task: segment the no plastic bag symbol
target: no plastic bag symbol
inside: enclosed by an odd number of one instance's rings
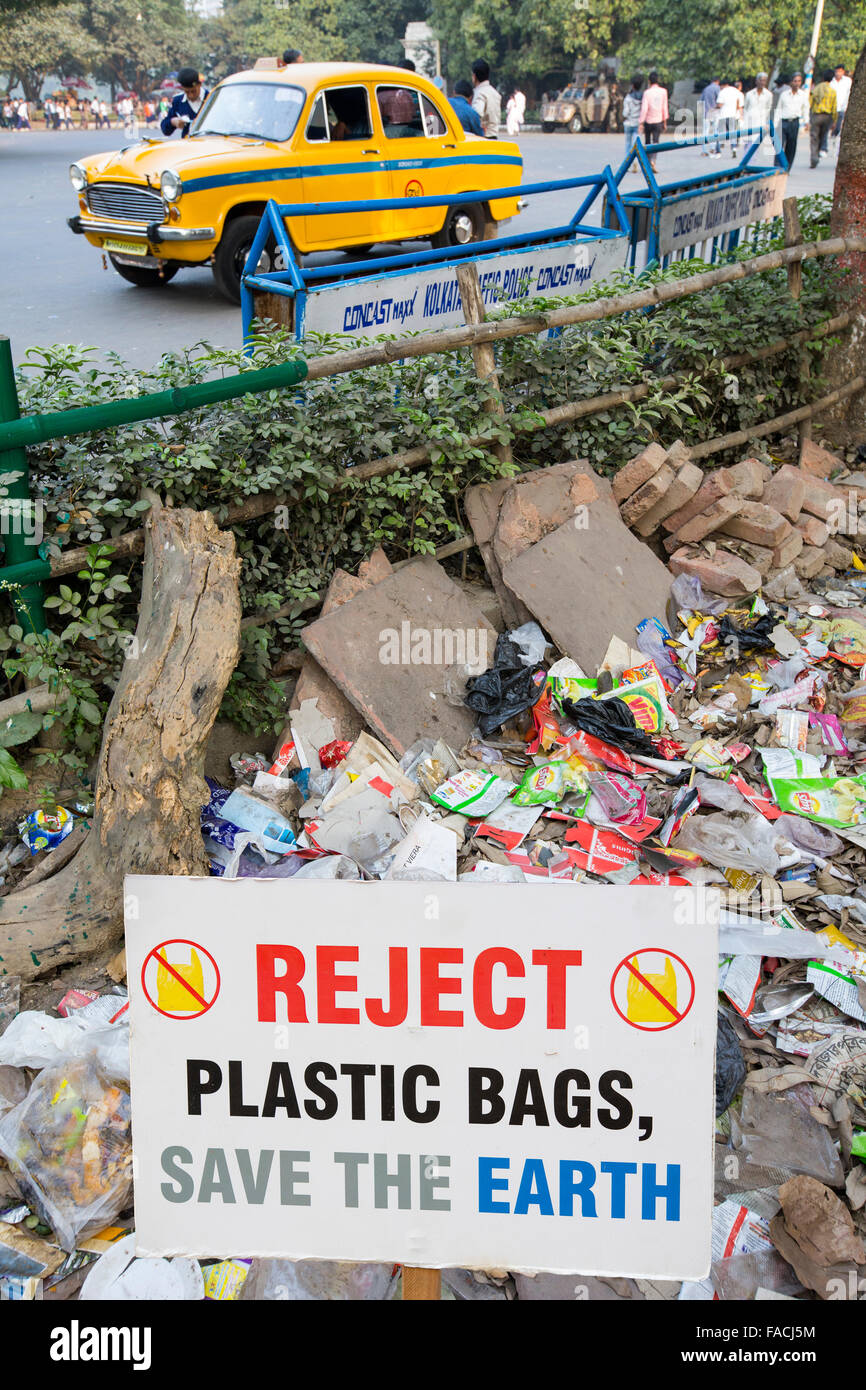
[[[202,946],[188,939],[169,939],[154,947],[145,958],[141,973],[142,989],[148,1001],[155,1010],[166,1017],[182,1021],[200,1017],[212,1007],[219,993],[220,985],[220,972],[214,957]]]
[[[641,948],[623,959],[615,969],[611,982],[611,999],[615,1010],[627,1024],[642,1031],[653,1032],[663,1031],[680,1023],[691,1009],[695,995],[695,978],[684,960],[665,948]]]

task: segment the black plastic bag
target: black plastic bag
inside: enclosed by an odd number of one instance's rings
[[[624,701],[616,697],[600,700],[587,697],[576,701],[566,698],[561,701],[562,710],[578,728],[591,735],[615,746],[650,757],[656,756],[656,750],[648,734],[638,726],[631,710]]]
[[[720,1011],[717,1016],[717,1028],[715,1078],[716,1116],[721,1115],[730,1105],[746,1077],[746,1066],[735,1030],[725,1015]]]
[[[492,667],[480,675],[467,679],[464,703],[479,716],[478,723],[481,736],[486,737],[518,714],[533,706],[544,692],[546,681],[545,671],[525,666],[522,660],[520,650],[504,632],[497,639]]]

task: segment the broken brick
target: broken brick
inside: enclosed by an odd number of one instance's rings
[[[621,514],[623,522],[628,526],[632,526],[646,516],[664,497],[674,480],[674,472],[666,463],[659,470],[621,505]]]
[[[772,568],[783,568],[792,563],[803,548],[804,540],[800,532],[795,528],[779,542],[773,551]]]
[[[685,573],[697,577],[705,591],[727,597],[737,597],[755,593],[761,588],[761,576],[758,570],[730,552],[717,550],[712,557],[684,547],[671,557],[670,568],[674,575]]]
[[[845,465],[841,459],[831,452],[816,444],[811,440],[804,440],[801,446],[800,463],[800,469],[813,476],[826,479],[843,469]]]
[[[646,484],[659,470],[666,461],[666,452],[658,443],[651,443],[647,448],[633,458],[620,469],[611,481],[612,494],[616,502],[621,503]]]
[[[806,479],[802,472],[789,465],[785,465],[774,474],[764,488],[763,500],[765,504],[773,507],[791,522],[796,522],[802,510],[806,487]]]
[[[663,523],[665,530],[671,533],[678,532],[681,527],[721,497],[729,494],[734,489],[727,469],[718,469],[706,478],[692,498],[681,508],[667,517]]]
[[[725,534],[757,544],[775,548],[783,538],[791,532],[791,525],[779,511],[761,502],[743,501],[737,515],[727,522],[722,529]]]
[[[818,547],[804,546],[800,553],[794,560],[794,567],[796,572],[801,579],[811,579],[817,575],[826,563],[823,549]]]
[[[772,471],[757,459],[750,457],[727,469],[733,484],[734,489],[744,500],[759,500],[762,496],[766,483],[772,475]]]
[[[676,534],[678,539],[685,544],[698,542],[723,526],[733,518],[744,504],[741,497],[731,494],[719,498],[701,513],[681,527]]]
[[[851,548],[831,538],[821,548],[825,559],[825,563],[835,570],[840,571],[847,570],[851,565]]]
[[[804,543],[816,546],[824,546],[829,536],[829,531],[827,525],[815,516],[805,515],[800,518],[795,528],[802,536]]]
[[[848,495],[846,491],[833,485],[822,478],[805,474],[806,485],[802,510],[826,522],[834,520],[838,528],[840,523],[844,524],[848,501]]]
[[[658,503],[640,519],[635,528],[641,537],[648,537],[661,523],[668,516],[685,505],[700,487],[704,477],[702,470],[696,465],[685,461],[679,469],[672,483]],[[671,451],[668,451],[668,463],[671,467]]]

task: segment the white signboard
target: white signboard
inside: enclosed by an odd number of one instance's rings
[[[749,183],[706,190],[689,197],[684,197],[662,206],[660,216],[659,251],[664,255],[723,234],[739,227],[781,216],[787,178],[786,172],[780,171]]]
[[[712,1214],[717,951],[714,901],[698,890],[601,886],[191,879],[137,876],[126,880],[128,977],[132,999],[132,1112],[136,1165],[136,1228],[139,1254],[251,1255],[697,1279],[708,1274]]]
[[[368,337],[434,330],[462,325],[465,321],[454,266],[420,264],[416,267],[319,287],[298,298],[296,334],[299,338],[310,332]],[[600,282],[615,269],[624,269],[629,239],[624,235],[525,247],[476,257],[483,298],[487,312],[526,295],[558,297],[576,294]]]

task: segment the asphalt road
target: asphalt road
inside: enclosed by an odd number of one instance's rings
[[[10,336],[16,361],[22,360],[28,347],[67,343],[96,346],[100,358],[113,349],[137,367],[153,365],[163,351],[177,349],[202,339],[223,347],[240,346],[241,312],[218,295],[209,269],[184,271],[162,290],[141,290],[123,281],[110,266],[104,270],[100,253],[66,227],[66,218],[77,213],[77,201],[68,179],[68,164],[82,156],[122,146],[123,131],[47,132],[37,130],[27,133],[0,132],[0,168],[4,193],[0,222],[0,260],[4,266],[0,331]],[[609,162],[615,169],[623,156],[623,136],[561,133],[548,135],[529,133],[519,139],[525,162],[523,182],[537,182],[595,173]],[[572,191],[534,197],[513,228],[534,230],[568,221],[577,205]],[[813,171],[808,168],[808,137],[802,138],[788,190],[798,195],[832,192],[836,156],[831,155]],[[724,165],[705,161],[694,148],[660,155],[662,177],[693,174]],[[625,187],[638,187],[639,176],[628,176]]]

